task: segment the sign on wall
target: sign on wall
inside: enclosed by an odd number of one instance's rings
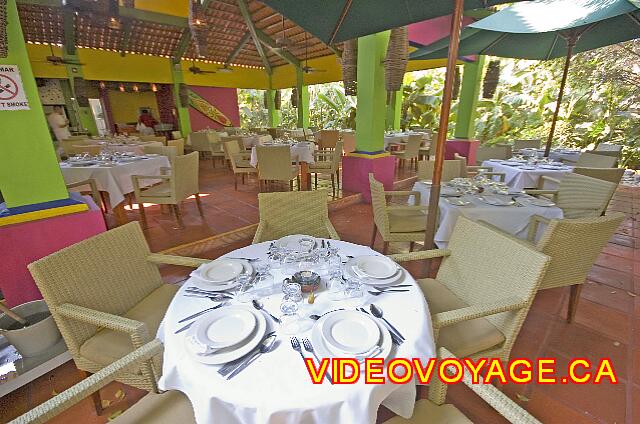
[[[24,88],[22,82],[18,66],[16,65],[6,65],[0,64],[0,110],[28,110],[30,109]]]

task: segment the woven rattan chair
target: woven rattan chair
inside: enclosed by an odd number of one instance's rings
[[[518,152],[523,149],[533,148],[536,149],[540,148],[541,144],[541,139],[522,139],[518,140],[514,140],[513,145],[513,150],[514,152]]]
[[[608,151],[621,152],[622,148],[622,146],[620,145],[608,143],[601,143],[596,146],[595,151]]]
[[[411,164],[411,162],[415,161],[417,170],[417,164],[418,160],[419,152],[422,142],[422,134],[413,134],[408,136],[408,141],[404,146],[404,150],[396,150],[389,152],[394,156],[399,159],[398,164],[400,166],[404,166],[405,161],[409,160]]]
[[[66,156],[70,156],[75,154],[82,153],[84,150],[79,146],[84,147],[84,145],[88,144],[89,140],[85,137],[81,138],[73,138],[65,139],[60,141],[60,146],[63,152]]]
[[[158,265],[162,263],[196,267],[209,260],[151,253],[138,222],[132,222],[95,236],[63,249],[32,263],[28,267],[54,318],[78,369],[91,373],[96,372],[151,340],[155,334],[168,306],[178,289],[175,285],[163,284]],[[154,367],[146,366],[126,372],[118,377],[118,381],[149,391],[157,391],[156,378],[161,370],[158,360]]]
[[[197,151],[205,158],[211,158],[212,166],[215,167],[215,159],[225,160],[225,154],[223,150],[220,138],[220,134],[213,131],[203,131],[199,132],[194,132],[190,134],[192,150]]]
[[[140,135],[139,138],[141,141],[148,142],[160,142],[164,145],[168,144],[167,143],[167,140],[165,136],[145,135]]]
[[[89,155],[96,156],[100,154],[103,148],[104,147],[100,145],[82,144],[77,144],[72,146],[73,150],[77,153],[88,153]]]
[[[413,416],[409,419],[398,417],[391,418],[382,424],[473,424],[455,405],[444,403],[448,386],[438,378],[433,378],[429,386],[429,398],[417,401],[414,408]],[[513,424],[541,424],[539,421],[498,389],[485,381],[480,375],[477,382],[473,383],[471,372],[465,367],[463,371],[463,383],[479,396],[495,410]],[[439,348],[438,353],[438,360],[457,358],[445,348]]]
[[[72,191],[78,191],[83,194],[88,193],[91,197],[96,205],[100,208],[105,225],[105,228],[108,228],[108,224],[105,215],[107,211],[107,203],[103,197],[102,193],[98,190],[97,185],[95,179],[90,178],[90,179],[78,181],[73,183],[66,184],[66,189],[77,189]]]
[[[373,174],[369,174],[370,187],[374,222],[372,237],[370,245],[373,249],[378,231],[383,239],[383,253],[387,253],[389,242],[409,242],[412,251],[414,242],[423,241],[425,237],[425,233],[427,217],[426,214],[427,206],[420,206],[421,194],[417,191],[385,191],[383,184],[375,179]],[[414,196],[414,206],[402,205],[387,205],[387,197],[397,197],[400,196]]]
[[[617,185],[620,183],[621,179],[624,174],[624,168],[596,168],[574,167],[573,173],[583,175],[602,180],[606,181],[611,182]]]
[[[315,188],[317,191],[318,183],[318,174],[331,175],[332,191],[332,196],[336,198],[336,179],[338,191],[340,186],[340,163],[342,158],[343,144],[340,140],[332,151],[320,150],[314,152],[315,162],[308,167],[310,173],[314,174],[314,182]]]
[[[149,367],[150,359],[162,353],[162,343],[156,339],[146,344],[73,386],[12,421],[11,424],[39,424],[49,422],[52,418],[113,381],[130,367],[138,367],[146,363]],[[146,395],[121,414],[108,422],[118,424],[147,424],[166,423],[195,424],[194,413],[190,402],[186,396],[178,391],[169,391],[162,394],[150,393]]]
[[[171,135],[173,139],[178,139],[183,138],[182,132],[178,130],[173,130],[175,131],[171,131]]]
[[[315,237],[328,238],[339,240],[339,236],[328,217],[327,190],[317,190],[315,191],[308,191],[284,193],[258,193],[260,221],[253,240],[254,244],[270,240],[274,240],[288,235],[303,234]]]
[[[173,165],[175,159],[177,155],[177,148],[174,146],[164,146],[152,145],[148,145],[143,147],[145,154],[156,154],[166,156]]]
[[[176,153],[179,157],[180,156],[184,155],[185,143],[184,139],[182,138],[175,138],[177,139],[167,141],[167,146],[176,148]]]
[[[316,135],[316,139],[318,142],[318,147],[321,149],[334,149],[340,137],[340,130],[333,130],[323,129],[318,132],[319,138]]]
[[[571,173],[563,176],[562,180],[557,180],[544,176],[540,177],[542,182],[550,181],[558,184],[557,190],[538,189],[526,190],[527,194],[550,196],[558,207],[562,208],[564,218],[577,218],[601,216],[604,212],[615,191],[617,184],[588,176]]]
[[[454,158],[460,162],[460,177],[464,178],[468,178],[473,177],[479,173],[481,173],[488,178],[494,179],[494,177],[497,177],[499,181],[504,182],[506,177],[506,173],[494,172],[492,167],[484,166],[468,166],[466,157],[462,156],[455,152]]]
[[[461,177],[461,161],[457,160],[443,160],[442,177],[441,181],[446,182],[452,180],[452,179]],[[418,180],[432,180],[434,171],[435,161],[433,160],[418,161]]]
[[[575,162],[574,166],[579,167],[606,168],[611,168],[616,166],[617,160],[617,156],[611,156],[600,154],[585,152],[580,155],[580,156],[576,162]]]
[[[507,159],[511,158],[512,154],[512,149],[510,145],[504,144],[496,144],[492,145],[482,145],[478,146],[476,153],[476,162],[479,166],[484,161],[491,159]]]
[[[198,175],[199,171],[198,162],[198,152],[193,152],[186,155],[175,157],[173,164],[171,169],[163,169],[167,174],[158,176],[149,175],[145,176],[139,175],[133,175],[132,178],[136,200],[138,204],[141,217],[144,226],[146,227],[147,223],[143,203],[150,203],[164,205],[172,205],[176,218],[180,227],[184,227],[184,225],[179,207],[180,202],[194,195],[200,215],[204,217],[201,201],[199,195],[199,188]],[[140,180],[161,180],[162,182],[147,188],[141,188]]]
[[[444,347],[459,357],[484,358],[494,357],[506,362],[509,358],[511,350],[549,264],[550,258],[524,242],[481,223],[471,221],[463,216],[459,216],[447,249],[430,250],[389,256],[396,261],[422,260],[439,257],[443,258],[436,277],[418,280],[429,306],[437,347]]]
[[[297,180],[299,188],[300,186],[300,180],[299,176],[300,168],[296,158],[296,165],[292,165],[290,146],[282,145],[284,146],[256,146],[256,155],[258,163],[258,175],[260,182],[260,190],[261,192],[264,184],[268,189],[270,181],[284,181],[289,182],[289,189],[293,191],[293,180]]]
[[[539,288],[543,289],[570,286],[570,296],[567,313],[567,322],[573,322],[581,289],[587,275],[601,251],[624,219],[624,213],[612,213],[606,216],[590,218],[551,220],[536,215],[532,216],[529,228],[528,239],[539,251],[551,257],[550,265]],[[540,223],[546,223],[547,227],[539,241],[535,243],[535,237]]]
[[[237,191],[237,176],[241,175],[243,185],[245,182],[245,176],[257,173],[257,169],[251,166],[249,161],[251,154],[244,150],[241,151],[240,147],[236,141],[224,142],[224,148],[226,153],[229,158],[232,170],[234,174],[234,186]]]

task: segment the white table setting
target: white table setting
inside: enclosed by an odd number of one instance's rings
[[[442,184],[439,205],[439,218],[438,227],[434,238],[436,245],[440,248],[446,248],[458,217],[462,215],[474,221],[483,221],[519,238],[526,239],[531,217],[537,215],[550,219],[563,219],[563,211],[549,200],[544,198],[538,198],[524,194],[522,190],[510,188],[501,183],[490,181],[477,177],[476,179],[458,178]],[[416,181],[412,190],[420,193],[420,205],[427,205],[430,199],[431,181]],[[545,225],[539,225],[538,236],[544,231]],[[413,206],[415,199],[411,195],[408,201]]]
[[[561,161],[576,162],[580,157],[581,153],[582,153],[580,149],[562,148],[551,148],[548,158],[557,161]],[[519,153],[525,157],[536,157],[540,158],[544,157],[545,149],[525,148],[526,149],[521,149]]]
[[[559,162],[519,157],[517,156],[507,160],[499,159],[490,159],[482,162],[483,167],[492,167],[494,172],[505,174],[505,183],[510,187],[517,190],[521,190],[525,188],[538,188],[541,176],[547,176],[560,180],[564,175],[573,171],[573,167],[564,164]],[[552,184],[548,184],[544,187],[548,189],[553,189],[557,188]]]
[[[421,291],[410,274],[394,262],[367,247],[341,241],[318,239],[302,235],[292,235],[273,242],[264,242],[239,249],[198,268],[183,285],[168,308],[157,335],[164,343],[163,373],[158,386],[163,390],[180,390],[191,400],[197,423],[374,423],[381,403],[397,414],[407,418],[412,416],[416,393],[414,380],[404,384],[364,384],[364,371],[355,384],[331,384],[332,368],[319,385],[312,382],[304,358],[312,359],[317,369],[321,358],[354,358],[362,365],[365,357],[389,358],[420,358],[425,362],[436,355],[428,306]]]
[[[265,135],[258,135],[254,134],[252,135],[240,136],[240,140],[241,139],[245,148],[246,149],[250,149],[256,146],[272,140],[272,136],[267,134]]]
[[[161,175],[161,169],[170,167],[170,162],[166,156],[153,154],[139,155],[123,153],[111,155],[101,155],[94,157],[87,155],[78,155],[60,163],[60,166],[64,180],[68,184],[89,179],[95,179],[98,190],[109,193],[109,203],[112,208],[124,201],[125,195],[134,191],[131,175]],[[152,180],[144,180],[145,186],[160,182]]]
[[[307,142],[303,141],[299,142],[274,140],[272,141],[264,141],[260,143],[264,147],[288,145],[290,148],[291,158],[292,162],[302,162],[310,164],[315,163],[314,153],[317,147],[314,142]],[[257,168],[258,162],[256,148],[255,146],[251,149],[250,165]]]

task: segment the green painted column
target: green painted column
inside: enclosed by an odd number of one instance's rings
[[[69,64],[65,65],[71,92],[71,103],[67,104],[75,116],[75,121],[78,122],[81,128],[88,131],[90,135],[97,135],[98,131],[93,114],[89,106],[80,106],[77,96],[75,80],[79,79],[84,81],[81,65]],[[77,54],[69,54],[63,49],[65,52],[63,55],[64,59],[75,62],[80,63]],[[80,83],[88,84],[85,81]]]
[[[173,81],[173,93],[178,119],[179,128],[183,137],[187,137],[192,132],[191,127],[189,113],[189,105],[181,105],[180,94],[180,87],[184,82],[184,78],[180,61],[171,64],[171,68]]]
[[[13,65],[19,68],[23,86],[30,110],[0,110],[0,125],[2,136],[0,144],[0,188],[9,208],[68,198],[68,193],[58,164],[48,126],[36,86],[17,12],[16,0],[8,0],[7,9],[8,58],[0,58],[0,68],[6,65]]]
[[[280,123],[280,111],[275,108],[275,102],[276,90],[269,89],[264,92],[267,98],[268,119],[267,126],[272,128],[277,127]]]
[[[304,73],[301,68],[296,68],[296,83],[298,107],[297,110],[298,117],[297,122],[297,128],[308,128],[310,120],[309,119],[309,94],[308,87],[304,83]]]
[[[386,107],[386,130],[400,130],[401,118],[401,112],[403,97],[403,91],[399,90],[391,93],[389,101]]]
[[[476,110],[481,84],[483,69],[484,68],[485,56],[479,56],[477,62],[473,62],[465,63],[463,69],[463,75],[458,106],[457,117],[454,133],[455,138],[472,139],[475,137],[475,128]]]
[[[358,38],[357,102],[356,129],[356,151],[375,152],[384,150],[384,138],[386,111],[386,91],[384,81],[384,70],[383,61],[385,57],[390,32],[387,31]]]

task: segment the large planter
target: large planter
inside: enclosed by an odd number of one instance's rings
[[[16,322],[4,314],[0,316],[0,331],[17,350],[24,357],[32,357],[43,353],[56,344],[60,340],[61,335],[51,315],[42,320],[27,327],[14,330],[5,330]],[[19,305],[12,308],[15,313],[30,321],[30,318],[36,314],[43,313],[49,313],[49,309],[43,300],[36,300]]]

